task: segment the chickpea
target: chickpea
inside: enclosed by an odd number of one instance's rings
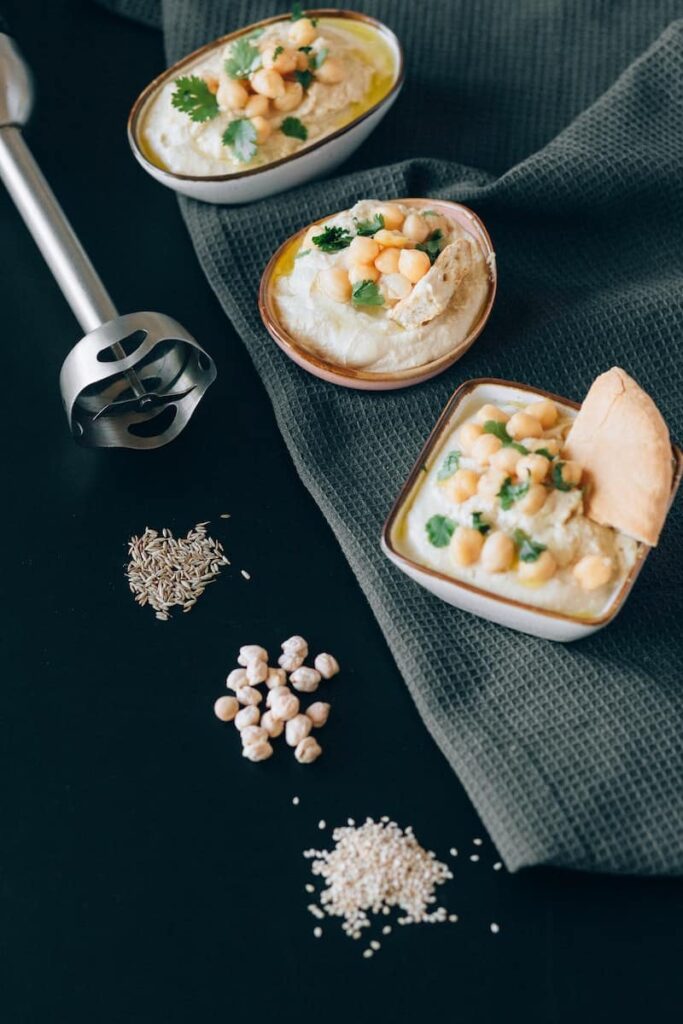
[[[568,460],[559,464],[561,477],[565,484],[573,486],[578,486],[582,477],[582,468],[576,461]]]
[[[513,414],[507,422],[506,426],[508,433],[513,439],[518,440],[524,437],[541,437],[543,430],[539,420],[531,416],[524,412],[518,412]]]
[[[279,99],[285,95],[285,84],[283,78],[277,71],[270,69],[263,68],[256,71],[251,77],[251,86],[255,92],[270,99]]]
[[[492,456],[502,448],[502,443],[500,439],[493,434],[483,433],[472,445],[472,457],[484,465],[488,465]]]
[[[269,113],[270,103],[267,97],[255,94],[250,96],[244,109],[245,116],[252,118],[257,116],[264,117]]]
[[[331,85],[340,83],[346,76],[346,69],[342,60],[334,57],[328,57],[323,63],[315,72],[315,76],[318,81],[324,84]]]
[[[258,685],[266,680],[268,676],[268,666],[266,661],[251,661],[247,666],[246,671],[246,677],[249,684],[253,686]]]
[[[538,483],[532,483],[525,495],[517,501],[517,507],[520,512],[525,515],[532,515],[537,513],[543,506],[546,500],[548,493],[545,487]]]
[[[311,763],[317,759],[322,752],[322,749],[316,740],[311,736],[307,736],[299,743],[295,749],[294,756],[298,762],[304,764]]]
[[[500,449],[494,453],[490,459],[491,466],[502,471],[508,476],[514,476],[517,472],[517,465],[521,458],[520,453],[510,446],[500,447]]]
[[[483,429],[480,424],[472,422],[468,422],[461,427],[458,436],[458,443],[461,450],[465,455],[470,455],[474,444],[483,433]]]
[[[524,480],[528,477],[532,483],[541,483],[546,477],[550,468],[550,461],[542,455],[535,454],[531,454],[520,458],[517,464],[516,472],[520,479]]]
[[[375,267],[383,274],[391,274],[398,273],[398,268],[400,253],[399,249],[389,248],[381,251],[374,261]]]
[[[330,709],[330,704],[323,702],[315,702],[307,708],[305,714],[310,718],[313,728],[319,728],[325,725],[329,717]]]
[[[268,732],[262,727],[257,725],[251,725],[241,730],[240,737],[243,746],[246,746],[252,743],[267,741],[269,738]]]
[[[299,655],[304,659],[308,656],[309,648],[306,640],[301,635],[293,635],[281,644],[281,648],[284,652],[288,652]]]
[[[246,88],[241,83],[223,74],[219,77],[219,85],[216,93],[216,97],[219,107],[224,110],[242,110],[246,105],[249,98],[249,94]]]
[[[228,722],[233,720],[239,711],[239,703],[235,697],[227,696],[222,696],[215,701],[214,706],[214,712],[217,718],[224,722]]]
[[[375,282],[379,280],[380,274],[374,264],[353,263],[349,268],[348,275],[351,284],[354,285],[361,281],[368,280]]]
[[[385,228],[378,231],[374,234],[374,239],[380,246],[390,248],[405,248],[410,245],[410,241],[406,236],[395,230]]]
[[[249,744],[242,749],[243,756],[253,762],[257,762],[268,759],[273,753],[273,747],[267,740]]]
[[[518,569],[518,574],[521,581],[528,583],[543,583],[550,579],[555,573],[557,566],[556,560],[550,552],[546,550],[541,553],[535,562],[526,562],[520,561]]]
[[[456,503],[461,503],[465,501],[476,493],[479,479],[478,474],[472,470],[468,469],[460,469],[444,483],[444,490],[450,499]]]
[[[509,474],[498,468],[492,467],[480,477],[478,488],[478,492],[483,498],[493,499],[498,495]]]
[[[268,709],[272,708],[272,705],[277,696],[285,696],[290,694],[291,692],[286,685],[275,687],[273,687],[269,692],[266,699],[266,706]]]
[[[211,93],[215,95],[217,93],[219,85],[219,78],[215,75],[208,73],[204,73],[202,77],[208,88]]]
[[[269,138],[272,133],[273,128],[272,123],[263,117],[259,116],[251,118],[251,122],[256,132],[256,140],[257,144],[261,145]]]
[[[240,647],[237,660],[239,665],[244,666],[248,666],[251,662],[258,661],[262,661],[267,662],[268,658],[268,651],[259,645],[249,644]]]
[[[259,690],[254,687],[247,685],[243,685],[236,692],[236,698],[241,705],[250,706],[254,706],[260,704],[263,698]]]
[[[456,564],[462,566],[468,566],[474,563],[479,559],[484,542],[484,538],[480,531],[459,524],[450,542],[449,550],[451,557]]]
[[[340,672],[340,668],[339,663],[335,657],[327,653],[322,653],[317,655],[314,661],[314,667],[320,674],[323,679],[328,680]]]
[[[444,235],[448,235],[452,229],[453,223],[448,217],[440,215],[430,211],[422,212],[422,216],[428,224],[429,230],[431,232],[440,229]]]
[[[278,659],[278,665],[287,672],[292,672],[299,668],[303,663],[306,656],[288,652],[284,652]]]
[[[268,675],[265,681],[268,689],[272,689],[276,687],[284,687],[286,683],[286,673],[284,669],[280,668],[268,668]]]
[[[510,537],[499,531],[491,531],[485,539],[481,555],[481,559],[484,569],[488,572],[496,573],[508,571],[513,563],[516,552],[514,543]]]
[[[273,700],[271,706],[272,717],[279,720],[287,721],[293,718],[299,713],[300,705],[298,697],[291,693],[281,694],[275,690],[270,692],[278,695]]]
[[[284,729],[284,722],[274,718],[271,711],[267,710],[263,715],[261,719],[261,725],[263,729],[265,729],[270,738],[276,738],[281,735]]]
[[[356,236],[351,242],[349,249],[349,253],[352,260],[361,263],[372,263],[380,252],[380,248],[377,242],[373,238],[364,236]]]
[[[488,421],[500,422],[505,424],[509,419],[509,415],[493,404],[488,403],[481,407],[477,414],[477,420],[483,424]]]
[[[297,51],[287,48],[283,48],[276,45],[268,49],[263,54],[263,66],[267,68],[273,69],[283,76],[291,73],[295,71],[297,67]],[[282,50],[275,57],[275,54],[278,49]]]
[[[398,207],[392,204],[383,204],[375,212],[383,217],[384,227],[390,231],[396,231],[402,227],[405,218],[404,215]]]
[[[296,66],[297,70],[306,71],[310,70],[309,67],[308,54],[297,50],[296,59]]]
[[[290,684],[299,692],[310,693],[315,691],[318,687],[321,679],[321,675],[316,669],[307,667],[301,667],[290,675]]]
[[[302,85],[297,81],[291,82],[287,81],[285,84],[285,92],[284,96],[273,101],[274,108],[281,112],[288,112],[297,108],[301,103],[303,99],[304,93]]]
[[[291,24],[288,31],[288,37],[291,44],[297,48],[312,44],[316,37],[316,30],[312,22],[309,18],[300,18]]]
[[[232,690],[237,690],[239,687],[247,684],[246,670],[243,668],[239,668],[231,671],[227,677],[226,682],[227,687]]]
[[[325,295],[334,301],[342,303],[350,300],[352,287],[348,272],[341,267],[332,267],[320,271],[317,278],[319,286]],[[287,668],[280,658],[279,663],[282,667]]]
[[[555,456],[559,455],[560,445],[558,440],[554,438],[549,438],[542,437],[538,438],[524,438],[520,443],[531,452],[536,452],[542,449],[548,451],[550,455]]]
[[[609,581],[613,572],[613,566],[612,561],[609,557],[597,555],[587,555],[578,561],[573,569],[573,574],[578,583],[584,590],[591,591],[601,587]]]
[[[430,270],[431,264],[428,254],[416,249],[405,249],[401,251],[399,258],[399,272],[409,280],[413,284],[417,283]]]
[[[427,238],[432,230],[425,220],[419,214],[411,213],[405,219],[402,230],[405,235],[414,242],[423,243]]]
[[[296,747],[303,739],[309,735],[312,727],[312,721],[306,714],[298,714],[294,717],[286,722],[285,731],[285,737],[286,741],[289,746]]]
[[[551,400],[543,399],[543,400],[531,403],[525,407],[524,412],[529,415],[538,419],[544,430],[553,427],[558,418],[558,412],[556,406]]]
[[[249,726],[258,724],[260,719],[260,713],[258,709],[255,705],[250,705],[242,708],[235,716],[234,723],[239,732]]]

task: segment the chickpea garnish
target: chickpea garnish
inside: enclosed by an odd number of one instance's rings
[[[467,566],[476,562],[480,556],[484,542],[484,537],[480,531],[466,526],[459,525],[456,530],[450,542],[449,551],[454,562],[461,566]]]
[[[399,257],[399,272],[409,280],[413,284],[417,283],[429,271],[431,264],[428,254],[419,250],[406,248],[401,251]]]
[[[536,437],[532,438],[523,438],[520,443],[531,452],[536,452],[544,448],[551,456],[558,456],[560,449],[560,442],[555,438]]]
[[[508,476],[506,472],[497,467],[492,467],[480,477],[478,487],[478,492],[482,497],[489,498],[494,498],[498,495]]]
[[[220,107],[225,110],[242,110],[246,105],[249,99],[249,92],[241,83],[230,78],[222,73],[219,78],[219,82],[216,94],[216,98]]]
[[[432,230],[425,220],[419,214],[411,213],[405,219],[402,230],[405,235],[413,241],[419,243],[423,243],[427,238]]]
[[[374,239],[380,246],[391,248],[405,248],[410,245],[410,241],[406,236],[395,230],[385,228],[375,232]]]
[[[473,442],[471,454],[473,458],[484,465],[488,465],[493,455],[502,448],[502,443],[500,439],[493,434],[483,433]]]
[[[543,506],[546,500],[548,493],[545,487],[538,483],[532,483],[525,495],[517,501],[517,507],[522,514],[527,515],[532,515],[537,513]]]
[[[531,454],[521,457],[517,463],[516,470],[517,475],[523,480],[528,478],[533,483],[541,483],[546,477],[551,465],[550,461],[542,455],[535,454]]]
[[[285,84],[285,94],[281,97],[273,101],[274,108],[281,112],[288,112],[293,110],[300,105],[303,99],[304,93],[302,85],[298,81],[292,82],[287,81]]]
[[[334,57],[327,57],[321,66],[315,72],[316,80],[324,84],[336,84],[342,81],[346,75],[346,70],[342,60]]]
[[[215,95],[217,93],[219,85],[219,78],[215,75],[209,73],[205,73],[201,76],[206,84],[209,91]]]
[[[265,96],[270,99],[279,99],[285,95],[285,83],[282,77],[277,71],[270,69],[263,68],[256,71],[251,77],[251,84],[254,91],[259,94]]]
[[[478,475],[475,471],[468,469],[460,469],[444,483],[444,490],[450,499],[456,503],[461,503],[465,501],[476,493],[479,479]]]
[[[348,276],[351,284],[354,285],[361,281],[368,280],[375,282],[379,280],[380,273],[373,264],[354,263],[349,267]]]
[[[381,251],[374,261],[375,267],[383,274],[391,274],[398,273],[400,250],[393,248],[389,248]]]
[[[233,720],[239,711],[239,705],[238,701],[235,697],[227,696],[222,696],[215,701],[214,706],[214,713],[221,721],[228,722]]]
[[[269,113],[270,102],[267,97],[255,94],[250,96],[244,109],[244,113],[248,118],[257,117],[264,117]]]
[[[539,420],[524,412],[517,412],[512,415],[507,422],[506,427],[508,433],[513,439],[518,440],[524,437],[539,437],[543,434],[543,429]]]
[[[372,263],[380,253],[380,245],[371,237],[358,235],[354,237],[349,246],[349,254],[351,259],[359,263]]]
[[[507,475],[514,476],[517,471],[517,465],[521,458],[520,454],[516,449],[511,446],[501,447],[490,459],[491,466],[502,471]]]
[[[479,423],[468,422],[463,425],[460,430],[458,436],[460,448],[464,454],[468,455],[472,453],[472,448],[477,439],[483,435],[483,428]]]
[[[297,68],[297,51],[279,46],[275,45],[265,51],[263,55],[263,66],[275,70],[282,75],[291,74]]]
[[[486,571],[494,573],[504,572],[510,569],[515,557],[516,551],[515,545],[511,538],[500,531],[492,531],[486,538],[483,545],[481,556],[482,565]]]
[[[612,561],[609,557],[597,555],[586,555],[573,567],[573,575],[583,590],[591,591],[604,585],[611,579],[613,571]]]
[[[404,215],[398,207],[392,204],[384,204],[379,207],[376,212],[383,217],[385,229],[392,231],[400,229],[404,222]]]
[[[558,412],[556,406],[551,400],[544,399],[540,401],[531,403],[525,407],[524,412],[529,415],[538,419],[544,430],[553,427],[558,418]]]
[[[349,275],[346,270],[340,267],[330,267],[319,272],[317,279],[319,286],[326,296],[334,301],[342,303],[348,302],[351,297],[352,287]]]
[[[562,481],[569,486],[578,486],[581,480],[583,471],[581,466],[576,462],[572,460],[568,460],[559,464],[556,468],[561,477]]]
[[[538,583],[545,582],[553,576],[556,570],[557,566],[556,560],[550,552],[545,549],[538,557],[535,561],[520,561],[518,569],[518,573],[520,580],[529,583]]]
[[[297,48],[312,44],[316,37],[316,29],[311,20],[305,17],[297,20],[290,25],[288,32],[288,38],[291,44]]]
[[[489,403],[481,407],[477,414],[476,418],[478,422],[483,424],[488,421],[507,423],[510,418],[508,414],[494,405]]]

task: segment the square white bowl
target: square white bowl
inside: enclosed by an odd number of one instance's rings
[[[465,418],[483,403],[526,402],[533,398],[549,398],[573,418],[581,406],[565,398],[530,386],[492,378],[481,378],[464,382],[452,395],[429,437],[394,504],[382,531],[381,546],[384,553],[398,568],[416,582],[449,604],[504,626],[545,639],[568,642],[588,636],[610,623],[622,608],[650,551],[648,545],[640,544],[634,564],[620,586],[616,588],[604,610],[596,617],[578,617],[537,607],[487,591],[423,565],[406,555],[401,549],[398,533],[414,497],[424,478],[424,468],[429,469],[439,456],[442,445],[457,419]],[[671,496],[672,502],[683,475],[683,451],[672,445],[673,477]]]

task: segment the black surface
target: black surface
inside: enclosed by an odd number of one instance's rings
[[[581,876],[543,870],[512,876],[491,870],[496,854],[485,839],[479,864],[468,859],[481,828],[463,791],[420,722],[374,620],[326,524],[296,477],[258,379],[197,266],[172,195],[143,174],[128,152],[124,130],[127,109],[140,88],[163,66],[160,37],[83,3],[11,1],[3,8],[36,74],[39,101],[27,138],[122,311],[157,309],[178,318],[214,353],[221,374],[189,428],[171,447],[151,454],[81,450],[68,437],[57,388],[58,369],[79,330],[6,195],[0,192],[2,348],[4,362],[4,500],[2,741],[0,1018],[6,1022],[127,1022],[424,1019],[476,1022],[679,1020],[681,883]],[[371,962],[331,922],[315,942],[302,850],[323,840],[316,824],[385,813],[414,826],[421,841],[446,859],[451,845],[461,850],[442,898],[461,918],[457,925],[397,929]],[[234,728],[218,724],[210,709],[241,642],[261,642],[272,649],[292,631],[339,655],[344,675],[327,686],[334,712],[323,734],[324,756],[314,767],[299,767],[282,743],[266,765],[246,764]],[[164,625],[134,605],[123,578],[127,537],[148,524],[182,530],[208,518],[234,564],[191,614]]]

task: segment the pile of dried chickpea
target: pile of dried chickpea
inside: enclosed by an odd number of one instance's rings
[[[227,687],[236,695],[219,697],[214,704],[215,716],[224,722],[233,721],[240,734],[244,757],[254,762],[268,759],[273,753],[272,740],[284,733],[287,744],[294,748],[294,756],[299,763],[307,764],[316,760],[322,752],[322,747],[310,733],[326,724],[330,711],[330,704],[318,700],[302,711],[298,693],[309,694],[316,692],[322,679],[329,680],[340,671],[336,658],[326,652],[315,656],[313,668],[303,665],[309,653],[307,643],[302,636],[292,636],[282,644],[277,668],[269,666],[267,649],[255,644],[241,646],[237,660],[240,667],[232,670],[226,680]],[[259,707],[265,697],[258,687],[265,683],[267,689],[266,710],[262,715]]]

